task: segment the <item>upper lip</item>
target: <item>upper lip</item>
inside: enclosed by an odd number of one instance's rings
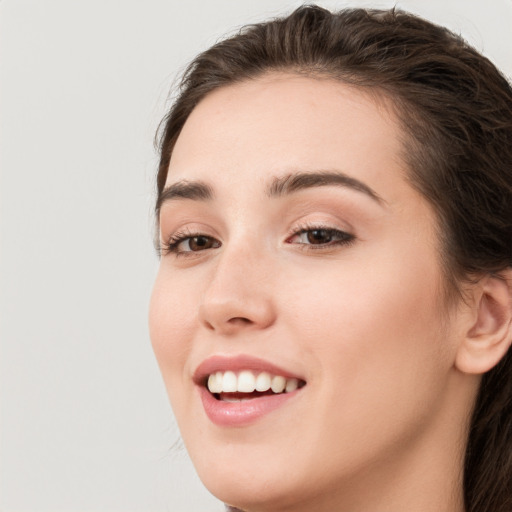
[[[193,379],[196,384],[203,385],[210,374],[220,371],[231,371],[252,370],[256,372],[267,372],[274,375],[282,376],[289,379],[294,378],[300,380],[304,379],[290,371],[268,361],[248,355],[242,354],[229,356],[223,355],[215,355],[206,359],[198,366],[193,375]]]

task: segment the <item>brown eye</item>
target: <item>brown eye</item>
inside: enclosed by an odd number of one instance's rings
[[[348,244],[355,240],[355,236],[347,232],[336,229],[319,227],[317,228],[312,228],[299,230],[295,235],[288,239],[288,243],[296,244],[305,248],[318,249],[335,247]]]
[[[200,251],[206,249],[213,248],[211,247],[216,247],[214,239],[206,236],[197,236],[191,237],[181,243],[187,245],[188,242],[188,250],[191,251]]]
[[[219,248],[222,244],[217,239],[203,234],[194,234],[176,233],[171,239],[167,245],[166,250],[167,253],[173,253],[177,256],[185,256],[193,252],[198,252],[214,248]]]
[[[331,242],[333,238],[333,231],[325,229],[315,229],[307,232],[306,236],[308,243],[313,244],[326,244]]]

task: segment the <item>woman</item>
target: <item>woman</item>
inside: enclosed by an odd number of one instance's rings
[[[333,14],[318,7],[302,7],[288,17],[247,28],[198,56],[186,72],[178,99],[165,120],[162,136],[157,201],[161,263],[150,306],[150,328],[153,345],[185,444],[205,486],[227,505],[248,511],[363,511],[510,512],[512,508],[512,299],[512,89],[495,67],[451,32],[403,12],[351,10]]]

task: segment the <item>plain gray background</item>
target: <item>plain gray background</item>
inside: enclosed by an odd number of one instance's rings
[[[111,0],[3,0],[0,5],[1,138],[0,142],[1,196],[1,335],[0,376],[1,382],[0,511],[5,512],[151,512],[218,512],[224,508],[202,488],[179,441],[179,436],[151,350],[147,329],[147,303],[158,262],[152,247],[152,206],[156,158],[152,144],[153,134],[165,110],[172,81],[194,55],[241,25],[288,12],[302,2],[270,0]],[[449,26],[490,57],[511,78],[512,74],[512,0],[435,0],[424,1],[402,0],[397,5]],[[391,7],[395,1],[321,1],[324,7],[362,6]]]

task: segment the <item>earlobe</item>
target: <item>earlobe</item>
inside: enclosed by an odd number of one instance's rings
[[[461,372],[473,374],[482,374],[493,368],[506,354],[512,343],[512,267],[495,275],[487,275],[476,284],[473,290],[474,308],[470,324],[457,350],[455,365]]]

